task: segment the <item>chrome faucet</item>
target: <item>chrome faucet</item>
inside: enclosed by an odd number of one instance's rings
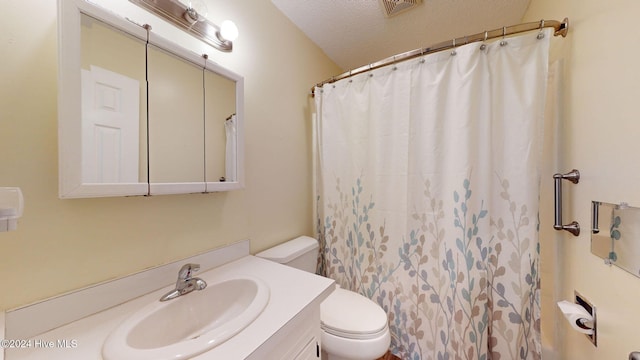
[[[201,279],[196,277],[192,277],[192,274],[196,272],[200,269],[200,264],[186,264],[179,270],[178,277],[176,284],[175,289],[167,293],[160,298],[160,301],[166,301],[174,299],[182,295],[187,294],[195,290],[203,290],[207,285],[205,281]]]

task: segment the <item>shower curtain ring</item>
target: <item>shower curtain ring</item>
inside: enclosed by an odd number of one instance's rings
[[[506,34],[506,27],[503,27],[502,37],[502,41],[500,42],[500,46],[504,46],[507,45],[507,41],[505,40]]]
[[[540,25],[539,34],[538,32],[537,39],[543,39],[545,35],[544,36],[543,30],[545,22],[544,19],[542,19]]]
[[[456,39],[455,37],[452,41],[453,50],[451,52],[451,56],[453,56],[457,55],[456,48]]]
[[[488,38],[488,31],[484,31],[484,39],[482,45],[480,46],[480,50],[483,51],[485,50],[487,45],[486,46],[486,42]]]

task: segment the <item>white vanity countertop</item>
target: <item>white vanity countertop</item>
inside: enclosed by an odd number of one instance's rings
[[[269,303],[257,319],[237,335],[209,351],[192,358],[198,360],[221,359],[242,359],[246,358],[304,308],[314,302],[320,303],[334,290],[333,280],[305,272],[252,256],[246,256],[237,260],[197,275],[208,282],[212,283],[228,278],[245,275],[260,278],[268,284],[270,289]],[[111,331],[123,321],[127,316],[159,298],[174,287],[169,286],[131,300],[125,303],[31,338],[29,347],[17,349],[6,349],[5,360],[68,360],[72,359],[87,360],[102,360],[101,351],[103,342]]]

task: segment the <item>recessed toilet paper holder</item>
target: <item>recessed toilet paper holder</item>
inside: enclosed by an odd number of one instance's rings
[[[576,291],[574,291],[575,297],[575,301],[573,302],[564,300],[557,303],[558,307],[560,311],[568,322],[573,330],[583,334],[597,347],[597,326],[596,311],[595,307]]]
[[[592,334],[584,334],[597,348],[597,327],[596,308],[580,294],[576,291],[574,291],[575,299],[575,303],[580,305],[584,308],[590,313],[593,318],[592,321],[583,322],[582,324],[588,328],[594,329]]]

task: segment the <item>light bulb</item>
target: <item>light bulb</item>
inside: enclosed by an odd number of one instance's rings
[[[233,41],[236,40],[239,34],[237,26],[231,21],[230,20],[226,20],[221,23],[220,30],[220,36],[224,39],[229,41]]]

